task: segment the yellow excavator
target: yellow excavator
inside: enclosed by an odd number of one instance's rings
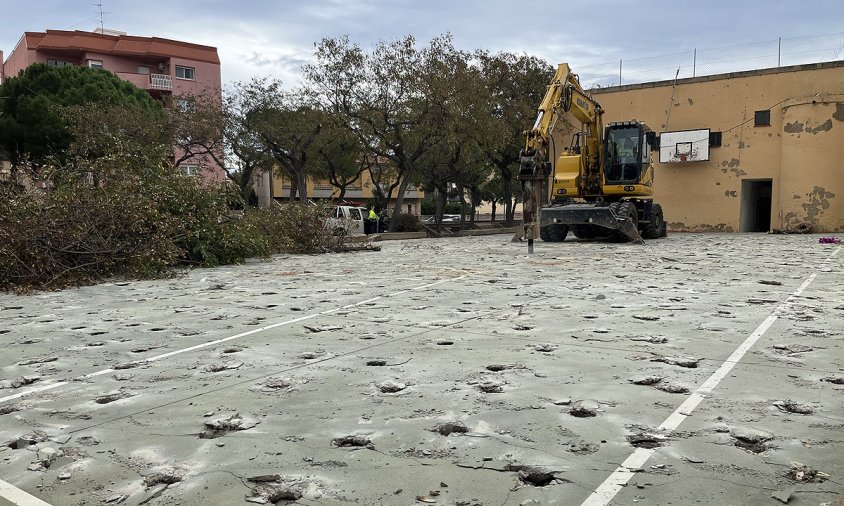
[[[519,178],[522,186],[523,206],[523,237],[527,239],[529,253],[533,253],[533,243],[538,237],[547,242],[562,242],[570,231],[576,238],[624,242],[643,242],[641,238],[652,239],[666,236],[666,227],[661,206],[652,200],[654,175],[649,146],[655,134],[643,123],[635,121],[612,123],[604,127],[602,120],[604,110],[580,85],[578,78],[564,62],[559,66],[540,106],[537,119],[532,129],[525,132],[525,148],[521,151]],[[580,123],[580,130],[575,132],[569,145],[561,149],[555,164],[551,162],[551,155],[558,155],[553,131],[565,114]]]

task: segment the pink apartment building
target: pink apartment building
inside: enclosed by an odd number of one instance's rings
[[[107,70],[149,92],[153,97],[161,99],[171,94],[177,102],[184,96],[210,96],[218,101],[221,93],[221,81],[220,62],[216,48],[207,46],[155,37],[139,37],[108,30],[92,32],[77,31],[48,30],[44,32],[26,32],[4,62],[0,51],[0,80],[17,75],[21,70],[35,63],[43,63],[53,66],[82,65]],[[179,165],[187,174],[196,173],[200,165],[207,166],[204,176],[212,180],[221,180],[225,178],[222,168],[210,160],[189,160]]]

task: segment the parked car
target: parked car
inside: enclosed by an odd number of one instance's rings
[[[460,215],[444,214],[442,220],[441,224],[454,224],[460,222]],[[426,223],[431,224],[436,224],[436,215],[429,217],[426,221]]]

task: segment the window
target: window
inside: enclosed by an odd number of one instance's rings
[[[193,99],[177,98],[175,103],[178,110],[182,112],[195,112],[196,108],[195,100]]]
[[[198,165],[180,165],[179,168],[182,174],[186,176],[194,176],[198,175]]]
[[[88,64],[89,68],[98,69],[102,69],[103,67],[103,62],[99,60],[88,60]]]
[[[47,66],[60,67],[73,66],[74,64],[73,62],[60,60],[51,59],[47,59]]]
[[[709,145],[711,147],[720,147],[722,144],[722,131],[716,131],[714,132],[710,132]]]
[[[755,111],[754,126],[770,126],[770,110],[763,110],[761,111]]]
[[[177,78],[191,80],[195,80],[195,69],[191,67],[179,66],[177,65],[175,68],[176,76]]]
[[[151,74],[150,73],[150,68],[145,66],[138,66],[137,71],[138,74],[147,75]]]

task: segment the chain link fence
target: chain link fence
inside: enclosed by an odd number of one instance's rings
[[[844,58],[844,32],[829,34],[771,40],[667,54],[637,59],[620,59],[614,62],[576,67],[583,87],[588,89],[675,79],[726,73],[833,61]]]

